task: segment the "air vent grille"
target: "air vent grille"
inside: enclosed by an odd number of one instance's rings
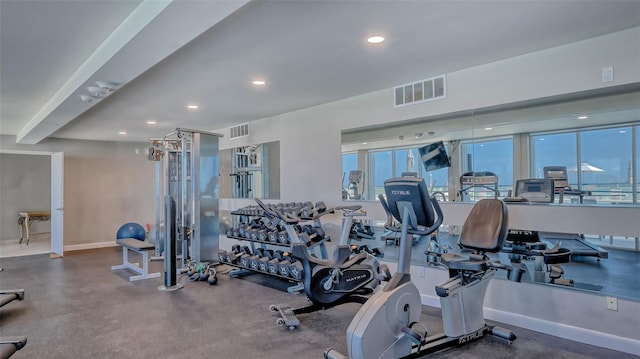
[[[423,80],[418,82],[401,85],[394,88],[395,102],[394,101],[395,107],[399,107],[408,105],[441,99],[446,97],[446,79],[445,75],[439,76]]]
[[[248,124],[244,124],[233,127],[230,128],[230,139],[238,138],[247,136],[249,135],[249,131]]]

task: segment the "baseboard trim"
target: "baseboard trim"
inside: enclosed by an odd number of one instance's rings
[[[484,307],[484,314],[486,319],[503,323],[543,333],[565,339],[609,349],[635,355],[640,355],[640,340],[613,335],[592,330],[549,321]],[[432,296],[421,294],[422,305],[440,308],[440,304],[439,297]]]
[[[84,244],[68,245],[64,246],[63,250],[66,252],[69,251],[85,250],[89,249],[93,249],[111,247],[117,246],[114,239],[114,241],[102,242],[88,243]]]

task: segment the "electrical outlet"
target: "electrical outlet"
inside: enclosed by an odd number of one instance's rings
[[[426,268],[424,266],[420,266],[419,269],[419,277],[424,278],[426,275]]]
[[[614,80],[614,71],[613,66],[602,67],[602,82],[604,83],[609,82],[613,82]]]
[[[615,297],[608,296],[606,297],[607,305],[607,309],[610,310],[614,311],[618,311],[618,299]]]

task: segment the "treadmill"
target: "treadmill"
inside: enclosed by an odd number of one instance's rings
[[[602,258],[608,258],[608,252],[602,248],[585,240],[583,234],[556,233],[555,232],[538,232],[539,239],[544,242],[546,242],[552,246],[559,242],[561,247],[571,250],[573,256],[596,257],[598,261]]]
[[[572,257],[576,256],[585,257],[596,257],[598,261],[602,258],[608,258],[608,252],[602,248],[585,240],[583,234],[577,234],[550,232],[537,232],[539,240],[544,243],[550,248],[559,243],[560,247],[568,249],[572,252]],[[539,179],[541,178],[534,178],[530,179],[522,179],[516,181],[515,192],[516,198],[523,199],[527,202],[548,203],[553,203],[556,192],[556,180],[549,178]],[[514,198],[513,201],[506,201],[507,203],[512,202],[522,202]]]

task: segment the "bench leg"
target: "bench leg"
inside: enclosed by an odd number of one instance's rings
[[[142,269],[138,263],[130,263],[128,260],[128,254],[129,248],[123,246],[123,264],[121,265],[112,266],[111,269],[112,270],[128,269],[135,272],[140,275],[132,276],[128,279],[131,281],[134,281],[151,278],[155,278],[160,277],[161,273],[158,272],[154,273],[148,273],[148,251],[134,251],[142,255]]]

